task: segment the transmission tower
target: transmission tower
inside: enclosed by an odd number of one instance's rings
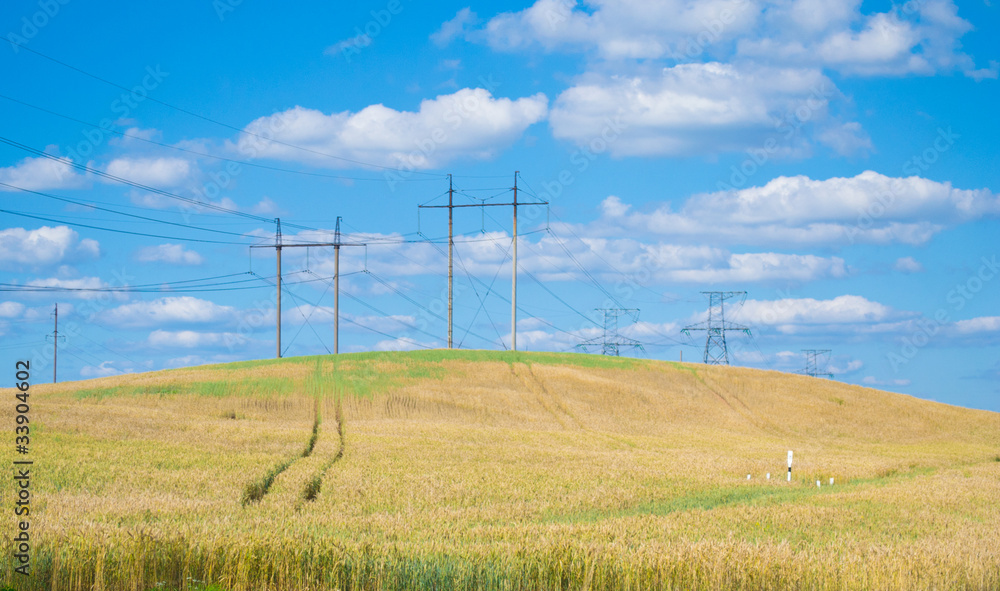
[[[634,323],[638,321],[639,309],[606,308],[595,310],[603,315],[603,335],[592,339],[578,345],[584,352],[588,352],[588,347],[600,347],[601,355],[619,356],[621,347],[645,350],[639,341],[618,334],[618,319],[622,316],[629,315]]]
[[[819,371],[819,363],[822,356],[831,354],[832,350],[824,350],[810,349],[802,351],[806,354],[806,365],[802,373],[814,377],[823,377],[834,378],[833,374],[827,371]],[[824,369],[826,369],[827,364],[824,364]]]
[[[691,331],[705,331],[707,335],[704,356],[704,363],[715,365],[729,365],[729,361],[726,337],[726,331],[740,331],[750,336],[750,328],[725,321],[724,308],[724,302],[728,299],[739,297],[741,305],[746,296],[746,291],[732,292],[724,292],[713,291],[709,292],[701,292],[709,297],[710,302],[707,321],[683,328],[682,333],[689,335]]]

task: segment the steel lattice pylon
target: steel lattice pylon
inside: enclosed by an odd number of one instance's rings
[[[625,315],[630,315],[635,323],[638,319],[639,309],[609,308],[611,309],[595,309],[603,315],[603,336],[591,339],[576,346],[587,353],[588,347],[600,347],[601,355],[619,356],[621,347],[629,347],[644,351],[642,344],[636,340],[622,336],[618,332],[618,318]]]
[[[828,371],[819,371],[819,358],[824,355],[829,355],[833,351],[828,349],[822,350],[811,349],[802,351],[806,354],[806,365],[802,373],[814,377],[825,377],[832,378],[835,376]]]
[[[726,339],[726,332],[735,330],[750,335],[750,329],[744,326],[731,323],[725,321],[725,315],[724,302],[728,299],[739,297],[742,303],[746,296],[746,291],[734,292],[701,292],[708,296],[710,301],[707,321],[683,328],[682,333],[689,335],[691,331],[705,331],[707,335],[704,356],[704,363],[715,365],[729,365],[728,349]]]

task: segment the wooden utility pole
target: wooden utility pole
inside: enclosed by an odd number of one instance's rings
[[[281,358],[282,354],[281,343],[281,309],[282,285],[281,256],[282,246],[280,222],[280,218],[275,218],[276,226],[276,238],[275,243],[277,266],[276,282],[277,290],[277,299],[276,350],[276,358]]]
[[[517,288],[517,189],[517,177],[520,171],[515,171],[514,177],[513,198],[513,243],[512,248],[513,254],[512,265],[511,328],[511,350],[516,352],[516,310]]]
[[[53,384],[57,383],[57,365],[58,333],[58,303],[56,303],[54,309],[54,324],[53,343],[54,347],[53,368]]]
[[[301,243],[291,244],[283,243],[281,238],[280,219],[276,219],[277,228],[276,241],[274,247],[277,254],[277,271],[276,284],[278,289],[277,296],[277,332],[276,336],[277,350],[276,358],[281,358],[282,354],[281,345],[281,252],[283,248],[301,248],[331,246],[335,249],[334,285],[335,289],[334,299],[335,303],[334,333],[334,353],[338,353],[339,331],[339,252],[341,246],[367,246],[363,243],[342,243],[340,233],[340,224],[342,217],[338,215],[335,233],[335,241],[323,243]],[[259,246],[252,246],[249,248],[272,248],[272,246],[261,245]]]
[[[516,351],[516,291],[517,269],[517,206],[525,204],[517,202],[517,178],[520,173],[516,171],[514,179],[514,198],[512,203],[486,203],[454,205],[453,200],[454,191],[450,173],[449,177],[449,205],[419,205],[418,209],[438,209],[447,208],[449,212],[449,228],[448,239],[449,247],[448,280],[448,336],[448,347],[452,348],[453,320],[453,273],[452,254],[454,241],[453,236],[453,208],[501,206],[513,206],[513,251],[512,280],[511,349]],[[548,205],[547,201],[529,202],[528,205]]]
[[[453,237],[453,188],[452,175],[448,173],[449,182],[448,229],[448,336],[447,341],[449,350],[453,348],[453,248],[454,244]]]

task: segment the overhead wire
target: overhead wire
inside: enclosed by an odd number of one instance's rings
[[[289,169],[243,160],[235,159],[190,149],[157,141],[137,135],[126,133],[93,123],[85,121],[38,106],[0,93],[0,98],[57,117],[97,129],[101,129],[111,134],[186,153],[201,157],[272,171],[299,175],[340,180],[385,182],[386,178],[373,178],[338,175]],[[419,179],[401,179],[411,181],[439,181],[439,178],[421,178]]]
[[[147,93],[144,99],[213,124],[221,126],[239,133],[294,149],[322,156],[336,160],[373,168],[388,170],[398,170],[397,168],[345,158],[285,142],[272,138],[267,138],[255,133],[211,118],[153,97]],[[68,63],[42,53],[15,41],[8,36],[0,38],[20,50],[23,49],[40,57],[93,79],[132,94],[132,89],[91,73]],[[410,174],[420,174],[435,177],[437,179],[444,178],[444,175],[413,170],[415,171],[406,171]]]

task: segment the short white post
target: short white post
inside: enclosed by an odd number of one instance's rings
[[[792,469],[793,453],[790,449],[787,456],[788,469],[787,476],[787,481],[790,482]]]
[[[817,488],[819,488],[821,487],[821,483],[820,480],[817,480],[816,482]]]
[[[834,483],[834,478],[830,478],[829,483],[832,486]]]
[[[751,476],[749,473],[747,476],[747,480],[751,480]]]
[[[766,473],[766,479],[769,480],[770,478],[770,473],[768,473],[770,472]]]

